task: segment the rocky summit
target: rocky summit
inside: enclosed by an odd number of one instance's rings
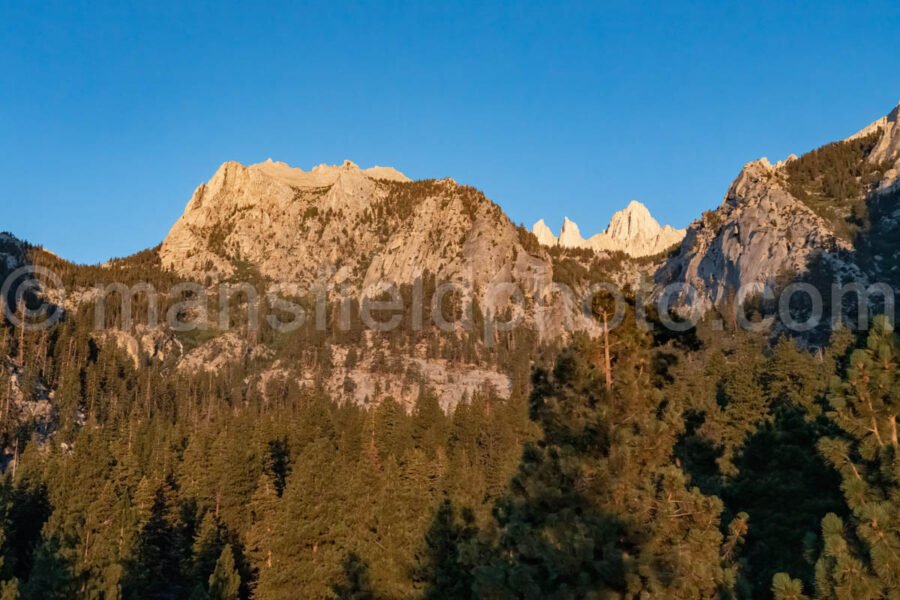
[[[412,181],[395,169],[381,166],[363,170],[350,161],[334,166],[319,165],[308,172],[276,161],[247,166],[232,161],[223,164],[208,182],[199,186],[159,249],[161,265],[197,282],[239,277],[250,269],[290,294],[303,295],[320,286],[360,296],[376,294],[387,284],[410,284],[427,272],[439,281],[463,284],[476,294],[483,309],[496,314],[508,307],[512,288],[533,299],[552,294],[553,266],[550,257],[538,247],[526,250],[522,242],[529,242],[499,207],[474,188],[456,183],[451,179]],[[576,312],[568,306],[527,313],[548,336],[560,334],[563,321]]]
[[[448,179],[413,182],[398,171],[387,167],[361,169],[349,160],[338,166],[319,166],[307,171],[269,160],[249,167],[232,161],[222,165],[209,182],[197,187],[182,217],[177,221],[160,248],[162,263],[186,276],[215,278],[232,275],[241,265],[252,265],[264,276],[280,282],[310,285],[324,276],[362,290],[383,282],[408,283],[426,270],[446,280],[468,281],[479,289],[498,278],[530,285],[526,280],[540,275],[549,265],[524,251],[515,227],[500,208],[474,189]]]
[[[605,231],[594,235],[587,239],[583,238],[578,225],[565,217],[558,238],[554,234],[542,219],[533,225],[532,232],[541,244],[552,247],[557,245],[563,248],[586,248],[601,252],[619,251],[633,257],[643,257],[660,253],[679,243],[685,235],[685,230],[674,229],[668,225],[660,226],[643,203],[632,200],[627,207],[615,213]]]

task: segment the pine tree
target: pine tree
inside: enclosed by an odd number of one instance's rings
[[[128,563],[123,587],[126,597],[155,598],[165,598],[182,591],[184,583],[184,568],[185,544],[175,508],[174,491],[167,482],[157,486],[145,521],[138,536],[132,559]]]
[[[477,531],[471,511],[464,511],[460,522],[451,501],[444,501],[437,510],[430,528],[425,537],[425,548],[416,571],[416,578],[422,582],[424,588],[423,599],[428,600],[459,599],[471,597],[474,582],[473,571],[470,564],[471,558],[463,555],[478,547],[476,540]]]
[[[248,558],[253,569],[257,572],[268,569],[272,567],[273,552],[272,542],[277,533],[274,526],[279,522],[280,499],[272,479],[266,475],[261,475],[257,488],[250,502],[250,509],[251,521],[245,533],[245,553]]]
[[[792,579],[785,574],[780,573],[773,576],[772,587],[772,592],[775,600],[808,600],[807,596],[803,594],[803,583],[798,579]]]
[[[209,579],[209,587],[207,597],[211,600],[239,600],[240,592],[241,579],[236,567],[233,550],[230,544],[226,544],[223,548],[221,554]]]
[[[635,598],[642,594],[664,597],[712,597],[734,585],[735,571],[725,549],[738,540],[725,541],[719,531],[721,501],[687,488],[685,476],[672,458],[673,446],[681,430],[680,412],[650,385],[646,337],[634,327],[618,333],[615,373],[609,388],[605,361],[595,362],[595,344],[581,337],[561,355],[552,374],[536,373],[531,412],[545,433],[541,442],[527,446],[510,494],[496,508],[501,534],[494,556],[501,557],[487,567],[477,568],[475,590],[478,595],[531,598],[576,598],[620,594]],[[740,534],[745,525],[733,527]]]
[[[35,554],[34,562],[29,579],[22,587],[21,596],[23,600],[69,600],[73,595],[74,589],[70,564],[60,555],[60,546],[58,540],[50,539],[41,544]]]
[[[900,588],[900,459],[896,418],[900,412],[900,342],[887,318],[880,317],[875,319],[865,348],[852,351],[843,380],[835,380],[829,399],[832,409],[828,416],[842,429],[844,436],[825,439],[820,444],[823,454],[837,469],[843,481],[842,489],[851,512],[849,527],[836,515],[830,514],[823,521],[824,553],[817,566],[816,588],[818,596],[860,599],[889,597]]]
[[[822,521],[823,550],[821,556],[817,562],[815,584],[817,597],[830,600],[863,600],[890,597],[885,594],[885,587],[860,558],[857,551],[848,541],[848,533],[843,520],[831,512]],[[777,573],[775,578],[786,575]]]
[[[413,412],[411,430],[411,436],[416,448],[429,451],[433,454],[436,450],[446,439],[446,424],[447,418],[443,411],[437,398],[432,392],[423,386],[420,391]]]
[[[225,544],[222,528],[211,512],[207,511],[202,519],[194,541],[192,550],[193,560],[192,575],[191,579],[195,582],[206,582],[213,571],[221,557]]]

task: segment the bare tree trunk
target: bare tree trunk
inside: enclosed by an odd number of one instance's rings
[[[10,377],[7,382],[3,413],[2,422],[5,425],[7,418],[12,392],[12,378]]]
[[[897,428],[896,415],[891,415],[888,420],[890,426],[891,436],[891,441],[893,446],[898,447],[898,433]]]
[[[24,300],[20,300],[18,306],[19,331],[18,344],[18,356],[17,361],[20,367],[24,365],[24,352],[25,330],[25,309]]]
[[[608,315],[606,311],[602,312],[603,324],[604,348],[604,363],[605,381],[606,389],[610,390],[613,384],[612,373],[611,357],[609,336]]]

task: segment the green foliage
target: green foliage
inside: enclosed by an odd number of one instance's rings
[[[877,318],[864,348],[855,350],[850,354],[844,379],[835,379],[829,399],[832,410],[828,415],[841,429],[843,435],[823,439],[820,445],[823,454],[841,474],[843,495],[852,512],[848,529],[837,515],[829,515],[822,522],[825,552],[817,567],[817,592],[824,597],[853,598],[885,598],[900,587],[900,471],[897,417],[900,410],[900,377],[898,371],[900,341],[887,319]]]
[[[223,548],[221,554],[209,579],[209,586],[207,597],[211,600],[239,600],[240,594],[241,578],[236,568],[233,550],[231,545],[226,544]]]
[[[21,596],[23,600],[67,600],[72,597],[74,590],[71,567],[61,555],[58,541],[53,538],[44,542],[36,551],[31,575],[26,584],[22,587]],[[4,590],[5,594],[12,591]]]
[[[537,238],[534,234],[529,231],[522,225],[518,225],[516,229],[518,234],[519,242],[525,250],[527,252],[533,256],[540,257],[544,255],[544,250]]]
[[[536,373],[531,416],[541,425],[544,435],[538,443],[528,445],[510,492],[495,509],[501,533],[489,565],[478,568],[475,588],[479,597],[574,598],[611,596],[712,597],[734,585],[733,559],[718,528],[722,503],[688,487],[685,476],[673,459],[673,448],[680,430],[680,410],[650,387],[648,338],[634,327],[619,332],[617,341],[623,346],[616,355],[614,387],[609,390],[594,362],[595,344],[583,338],[561,355],[552,373]],[[742,525],[734,530],[740,536]],[[728,540],[735,547],[738,539]]]
[[[880,174],[886,170],[886,166],[867,161],[881,134],[879,130],[865,137],[828,144],[788,163],[786,167],[789,191],[834,227],[836,231],[849,239],[867,222],[866,196]]]
[[[803,594],[803,585],[801,581],[797,579],[792,579],[783,573],[780,573],[773,576],[772,585],[772,590],[775,600],[806,600],[809,598]]]
[[[471,596],[475,581],[472,557],[464,554],[477,547],[478,530],[475,524],[475,518],[470,510],[464,510],[461,518],[457,516],[456,511],[451,501],[445,500],[437,510],[431,525],[425,537],[425,549],[421,556],[415,575],[425,586],[423,597],[427,600],[441,600],[447,598],[466,598]]]

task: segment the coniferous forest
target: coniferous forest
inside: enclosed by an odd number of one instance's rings
[[[136,360],[92,331],[90,314],[69,314],[51,331],[26,331],[7,322],[0,331],[2,434],[7,453],[0,491],[0,599],[113,598],[257,599],[554,598],[892,598],[900,591],[900,463],[897,456],[898,337],[884,318],[863,335],[836,329],[825,347],[810,349],[795,340],[712,326],[707,320],[682,333],[639,327],[630,308],[624,323],[610,334],[611,359],[605,361],[603,342],[577,333],[564,347],[543,347],[525,332],[511,332],[490,352],[450,333],[435,343],[434,353],[452,361],[471,355],[506,367],[516,380],[508,399],[487,388],[447,411],[426,388],[411,407],[385,396],[365,405],[337,402],[322,388],[262,376],[251,358],[215,372],[178,370],[164,360]],[[263,331],[256,342],[288,360],[309,364],[311,351],[335,342],[303,330],[285,338]],[[146,276],[157,268],[139,256],[121,267]],[[55,265],[71,282],[97,273]],[[41,401],[26,403],[35,414],[24,418],[19,394]]]

